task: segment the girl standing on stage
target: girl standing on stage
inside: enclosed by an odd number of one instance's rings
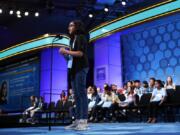
[[[69,30],[70,38],[70,50],[66,50],[65,48],[61,48],[60,51],[60,53],[64,55],[69,57],[68,63],[68,67],[70,70],[71,80],[72,88],[74,93],[76,109],[76,119],[74,123],[66,127],[66,129],[85,130],[88,128],[87,120],[88,118],[88,102],[87,98],[86,81],[86,77],[89,69],[88,67],[87,48],[88,42],[86,38],[84,26],[82,22],[78,20],[77,20],[70,22],[68,29]]]

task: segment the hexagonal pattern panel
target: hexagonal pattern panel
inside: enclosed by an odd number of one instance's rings
[[[154,25],[154,23],[148,23],[149,27],[143,27],[140,29],[134,29],[129,33],[124,34],[126,35],[122,35],[122,39],[123,53],[123,59],[127,60],[123,60],[123,64],[124,73],[124,77],[125,81],[130,80],[140,79],[141,81],[146,80],[151,77],[156,77],[154,78],[165,80],[167,76],[172,75],[175,81],[180,84],[180,20],[176,20],[172,19],[174,20],[168,20],[165,24],[163,21],[155,23],[158,25]]]

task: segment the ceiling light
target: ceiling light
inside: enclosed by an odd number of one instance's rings
[[[90,12],[88,16],[90,17],[88,18],[93,18],[93,14],[91,13]]]
[[[12,10],[10,10],[9,13],[11,15],[15,12]]]
[[[30,15],[28,14],[30,13],[26,11],[24,14],[26,16]]]
[[[36,12],[35,15],[35,17],[38,17],[39,16],[39,12]]]
[[[22,14],[21,13],[19,10],[15,13],[18,15]]]

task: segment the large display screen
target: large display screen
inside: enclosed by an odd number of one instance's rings
[[[29,106],[30,102],[29,96],[30,97],[31,95],[38,96],[39,96],[39,72],[39,59],[38,57],[34,57],[26,60],[15,63],[10,63],[9,65],[2,67],[0,67],[0,109],[11,111],[24,109]]]

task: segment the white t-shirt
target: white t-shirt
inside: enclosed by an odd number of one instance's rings
[[[141,87],[139,88],[135,88],[134,90],[137,95],[141,97],[144,93],[143,88]]]
[[[90,101],[92,98],[92,94],[90,93],[91,94],[87,94],[87,97]]]
[[[157,101],[161,101],[163,97],[164,97],[168,94],[166,94],[166,90],[163,88],[159,89],[155,88],[152,93],[153,98],[154,97],[151,101],[152,102]]]

